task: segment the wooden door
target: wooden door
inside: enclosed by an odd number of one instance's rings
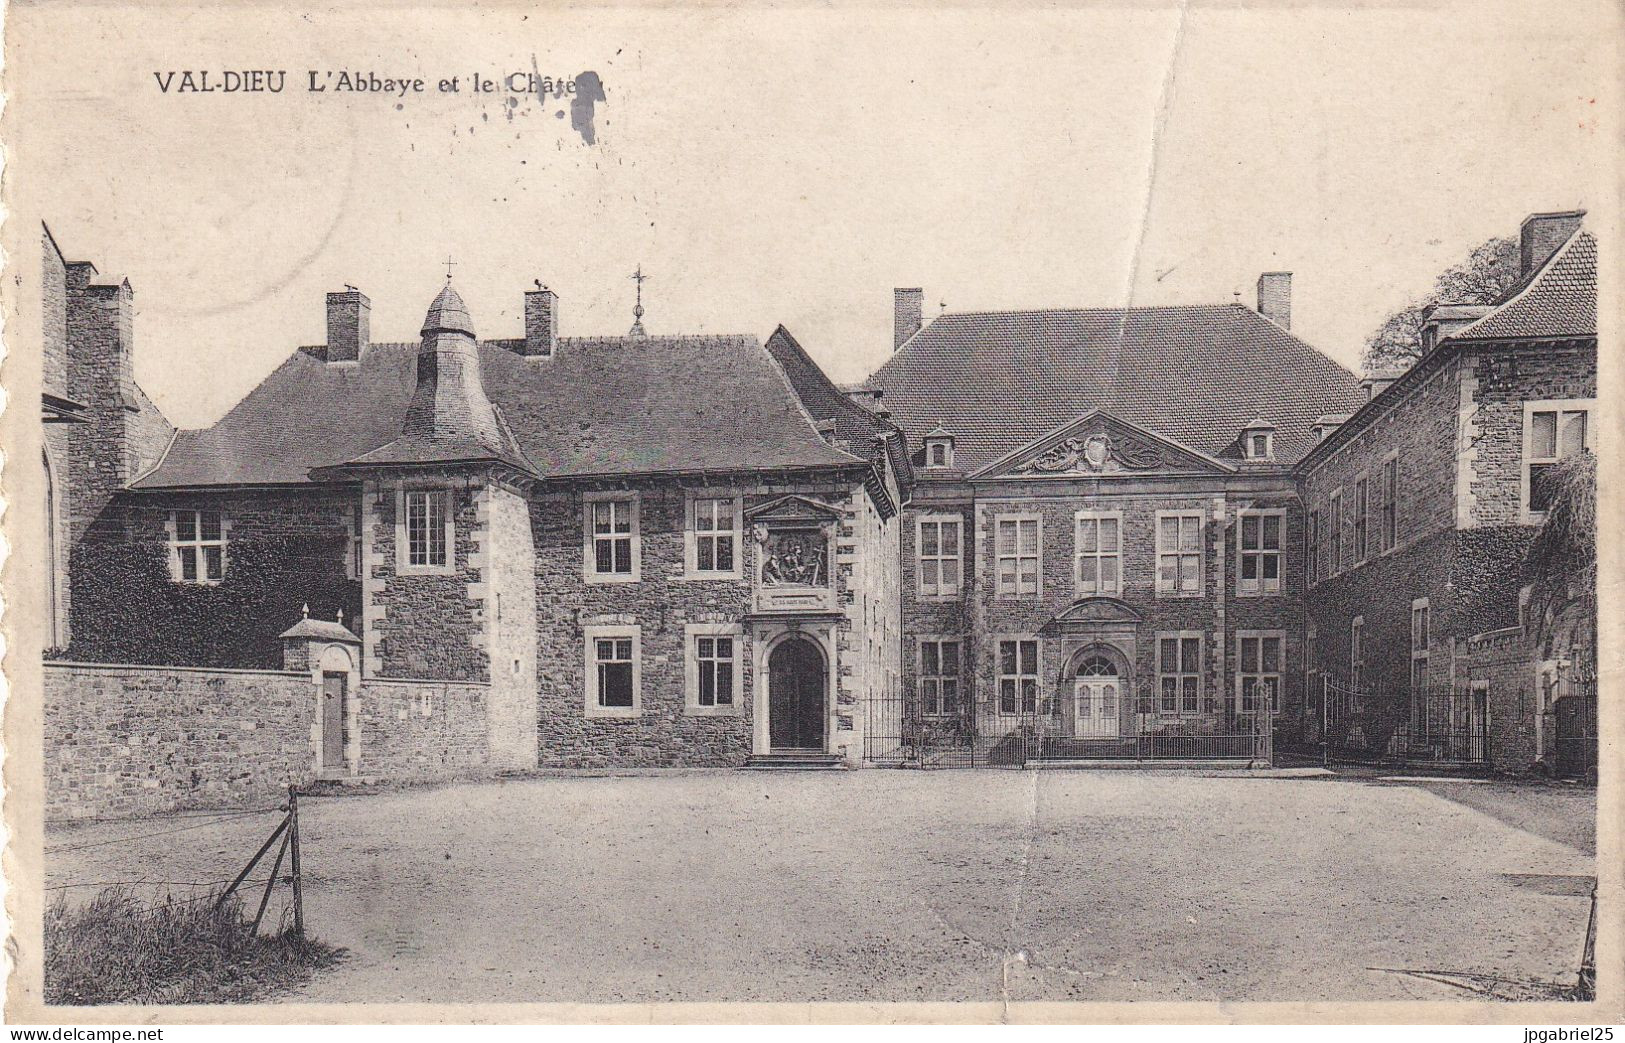
[[[322,723],[322,742],[321,767],[325,769],[340,769],[346,767],[345,750],[347,742],[346,726],[347,718],[347,674],[340,672],[324,672],[321,699]]]
[[[1074,735],[1078,737],[1097,738],[1116,738],[1119,734],[1119,712],[1118,703],[1119,689],[1116,679],[1093,678],[1089,679],[1079,678],[1074,683]]]
[[[769,721],[770,743],[772,749],[825,751],[825,672],[823,655],[814,643],[804,638],[791,638],[775,648],[769,658]]]

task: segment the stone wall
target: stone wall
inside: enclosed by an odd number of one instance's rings
[[[433,780],[480,774],[489,767],[487,724],[491,687],[485,683],[419,679],[366,679],[360,684],[361,776],[383,780]]]
[[[309,674],[274,671],[232,671],[61,662],[45,664],[43,700],[45,812],[48,819],[136,816],[189,808],[252,806],[277,801],[288,784],[305,784],[313,778],[312,735],[315,701]]]
[[[1487,694],[1491,764],[1499,771],[1522,772],[1531,769],[1536,761],[1536,741],[1538,698],[1534,690],[1535,672],[1523,628],[1515,626],[1475,635],[1460,643],[1461,655],[1456,664],[1457,691],[1470,692],[1482,684]]]
[[[360,584],[346,575],[347,536],[356,493],[348,488],[323,487],[255,493],[123,494],[105,509],[98,537],[81,543],[73,556],[73,640],[64,657],[84,661],[159,663],[227,668],[274,668],[281,665],[280,633],[299,620],[305,604],[315,618],[333,620],[341,610],[349,626],[360,627]],[[171,510],[220,510],[227,528],[224,579],[216,584],[182,583],[172,578],[168,546]]]
[[[398,574],[397,521],[402,486],[399,482],[369,483],[366,489],[367,564],[366,625],[371,637],[365,647],[373,676],[488,681],[488,659],[484,643],[485,587],[480,562],[474,558],[479,520],[475,489],[464,479],[448,476],[424,484],[448,492],[454,528],[451,567],[445,574]]]

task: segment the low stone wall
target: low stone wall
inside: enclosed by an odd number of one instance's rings
[[[309,673],[50,662],[44,665],[45,810],[47,819],[125,817],[189,808],[239,806],[276,799],[289,783],[302,784],[313,778],[312,731],[315,702]]]
[[[1455,666],[1468,692],[1479,682],[1486,686],[1489,718],[1489,758],[1496,771],[1519,773],[1530,770],[1536,762],[1536,702],[1534,669],[1523,629],[1510,627],[1473,636],[1465,642],[1464,653]]]

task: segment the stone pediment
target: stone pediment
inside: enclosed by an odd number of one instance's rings
[[[1234,466],[1099,410],[1094,411],[994,461],[973,475],[973,479],[1004,478],[1065,478],[1233,472]]]
[[[1139,625],[1143,616],[1121,599],[1103,596],[1098,596],[1078,600],[1050,620],[1050,627],[1068,627],[1126,625]]]
[[[841,518],[841,511],[832,505],[800,495],[789,495],[749,508],[744,512],[747,520],[754,525],[819,525]]]

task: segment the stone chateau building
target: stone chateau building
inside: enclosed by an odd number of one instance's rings
[[[860,389],[839,389],[782,326],[770,337],[648,335],[637,317],[628,336],[560,337],[560,299],[545,287],[525,292],[521,335],[484,340],[450,281],[428,307],[417,343],[374,343],[367,296],[352,288],[326,296],[327,341],[298,349],[212,428],[176,431],[133,381],[133,290],[85,262],[67,262],[47,230],[41,270],[50,603],[45,702],[49,811],[55,815],[117,814],[240,799],[293,781],[416,778],[552,767],[1019,762],[1032,757],[1259,757],[1325,737],[1325,675],[1387,677],[1415,658],[1402,627],[1419,599],[1431,606],[1426,683],[1466,678],[1467,642],[1517,620],[1518,591],[1492,576],[1538,518],[1539,467],[1589,440],[1583,421],[1595,392],[1595,245],[1575,215],[1537,215],[1524,225],[1526,285],[1498,309],[1436,309],[1425,359],[1398,381],[1361,380],[1290,333],[1291,274],[1261,276],[1257,304],[948,314],[924,323],[921,290],[895,290],[895,354]],[[1489,708],[1497,765],[1521,768],[1541,752],[1529,713],[1518,720]],[[1349,612],[1365,616],[1365,661],[1348,665]],[[1485,578],[1464,593],[1469,558]]]

